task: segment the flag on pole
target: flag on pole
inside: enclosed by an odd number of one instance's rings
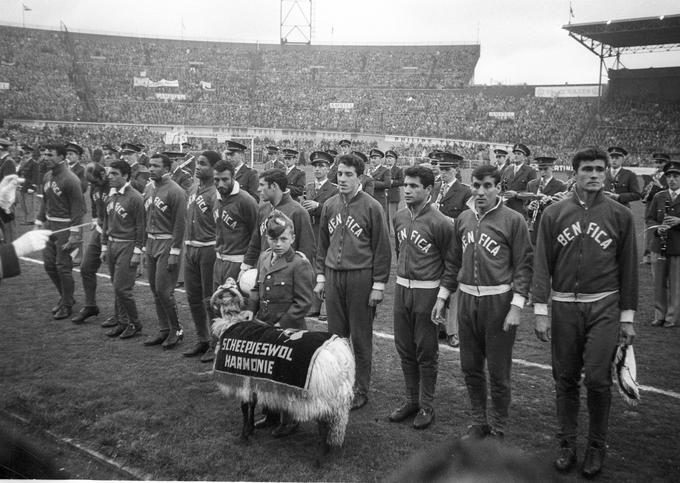
[[[25,11],[32,11],[32,9],[24,4],[22,4],[24,12]]]

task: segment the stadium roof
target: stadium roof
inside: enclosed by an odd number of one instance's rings
[[[611,21],[563,25],[564,30],[569,31],[569,35],[599,56],[610,57],[623,53],[651,52],[668,51],[680,49],[680,15],[618,20]]]

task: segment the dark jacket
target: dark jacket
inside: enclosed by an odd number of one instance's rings
[[[434,202],[438,202],[438,208],[441,213],[446,216],[453,219],[457,218],[464,210],[468,209],[467,202],[471,196],[471,190],[469,186],[456,181],[439,200],[439,193],[441,189],[441,184],[436,187],[436,193],[434,190],[431,197]]]
[[[304,191],[305,187],[306,180],[306,176],[304,172],[297,167],[293,167],[286,175],[288,182],[287,188],[290,192],[291,197],[298,202]]]
[[[315,201],[319,203],[318,207],[312,210],[307,210],[310,216],[310,220],[316,237],[318,228],[322,207],[329,198],[338,193],[338,188],[327,179],[318,191],[317,189],[316,191],[315,182],[308,183],[305,192],[305,198],[308,200]]]
[[[390,169],[391,179],[392,179],[390,188],[388,190],[388,203],[398,203],[401,199],[400,188],[404,183],[404,174],[402,168],[401,168],[395,164]]]
[[[636,173],[621,167],[616,176],[613,178],[608,170],[607,172],[604,185],[604,190],[614,192],[620,195],[617,201],[623,205],[629,207],[630,202],[640,200],[642,196]]]
[[[518,192],[526,191],[528,182],[536,178],[537,176],[536,171],[527,164],[523,164],[515,175],[514,172],[514,165],[510,165],[503,170],[501,177],[501,189],[504,191],[512,190]],[[515,197],[510,199],[506,200],[506,206],[520,213],[524,214],[524,201]]]
[[[673,202],[668,189],[657,193],[650,204],[645,220],[647,227],[662,224],[665,214],[677,217],[680,217],[680,195]],[[677,225],[666,231],[666,255],[673,256],[680,256],[680,225]],[[647,231],[647,237],[651,238],[649,246],[651,252],[661,253],[661,239],[656,229],[651,229]],[[668,209],[665,208],[668,201]]]
[[[251,195],[259,203],[258,186],[259,188],[259,180],[257,171],[243,164],[234,175],[234,179],[239,182],[240,187]]]

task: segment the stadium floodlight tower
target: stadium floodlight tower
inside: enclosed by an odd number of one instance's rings
[[[607,67],[606,60],[613,59],[612,70],[624,67],[621,61],[622,54],[631,54],[668,52],[680,50],[680,15],[662,15],[657,17],[617,20],[564,25],[562,28],[568,31],[570,36],[598,56],[600,62],[598,108],[599,113],[599,100],[602,96],[602,80],[603,68]]]
[[[312,36],[312,0],[280,0],[280,39],[281,45],[291,44],[296,45],[310,45]]]

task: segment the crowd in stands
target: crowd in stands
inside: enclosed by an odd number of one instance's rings
[[[623,144],[639,158],[656,149],[672,150],[680,139],[680,103],[657,104],[615,98],[603,103],[598,118],[595,98],[544,98],[518,86],[515,96],[470,86],[479,53],[479,45],[405,46],[313,46],[231,43],[147,39],[0,27],[4,42],[0,46],[0,82],[9,82],[10,90],[0,90],[0,118],[91,121],[144,124],[215,125],[405,135],[512,144],[518,140],[539,148],[542,154],[560,156],[578,146]],[[177,80],[179,87],[148,87],[132,85],[135,77],[154,81]],[[185,97],[170,101],[159,99],[158,95],[180,95]],[[512,114],[512,119],[495,118],[490,113]]]

